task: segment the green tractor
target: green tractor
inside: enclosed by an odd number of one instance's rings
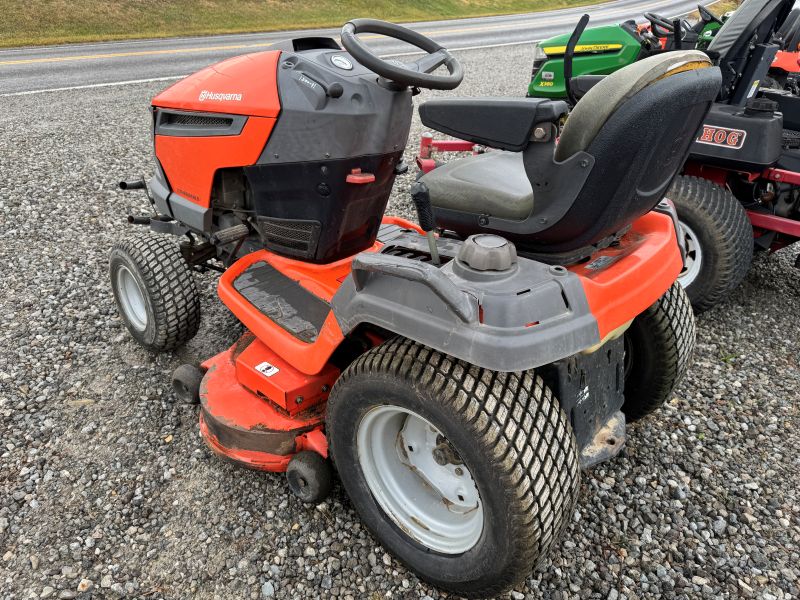
[[[579,37],[572,53],[572,70],[569,76],[605,76],[650,55],[668,50],[696,48],[705,49],[729,14],[721,18],[716,16],[703,6],[697,6],[701,17],[695,25],[680,19],[671,20],[655,13],[644,13],[644,17],[650,22],[649,26],[639,26],[633,19],[620,24],[596,27],[583,30],[588,19],[582,21],[574,33],[561,35],[542,41],[535,47],[532,76],[527,95],[533,97],[562,99],[569,96],[565,74],[565,57],[568,52],[571,38],[577,33]]]

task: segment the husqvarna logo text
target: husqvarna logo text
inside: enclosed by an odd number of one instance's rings
[[[206,90],[202,90],[199,95],[199,101],[202,102],[207,100],[226,101],[241,101],[244,95],[240,93],[226,93],[214,92]]]

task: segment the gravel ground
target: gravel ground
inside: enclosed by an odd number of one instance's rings
[[[205,313],[199,336],[174,355],[151,356],[133,343],[117,316],[106,276],[108,248],[127,229],[123,216],[146,207],[139,196],[114,191],[115,181],[151,171],[147,102],[163,83],[9,98],[0,113],[0,261],[4,274],[0,311],[0,595],[5,598],[190,598],[426,598],[447,597],[422,583],[388,555],[363,528],[339,486],[326,504],[310,509],[289,495],[282,476],[244,471],[214,458],[199,440],[196,409],[175,403],[168,388],[171,372],[180,363],[203,359],[229,346],[242,329],[215,297],[213,277],[200,279]],[[746,282],[729,302],[700,318],[698,346],[692,371],[667,407],[631,429],[625,454],[585,475],[580,503],[559,547],[512,598],[788,598],[800,596],[800,460],[800,370],[800,281],[792,266],[796,248],[758,258]],[[466,95],[520,95],[531,62],[527,47],[462,52],[468,75],[461,91]],[[397,187],[390,211],[408,214],[408,176]],[[421,132],[417,122],[410,142],[409,158]]]

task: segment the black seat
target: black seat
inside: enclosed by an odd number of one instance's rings
[[[685,160],[695,134],[718,91],[721,80],[719,70],[711,67],[708,57],[699,51],[679,51],[652,56],[614,73],[593,87],[572,111],[555,147],[555,126],[564,107],[563,103],[545,100],[526,100],[536,108],[533,126],[527,120],[522,128],[530,141],[522,153],[494,152],[452,161],[428,173],[419,180],[427,185],[439,225],[465,236],[482,232],[495,232],[515,242],[521,251],[538,254],[563,254],[566,258],[591,251],[592,246],[613,240],[627,225],[656,206]],[[423,124],[439,129],[429,115],[443,113],[452,101],[433,100],[420,108]],[[481,100],[484,120],[503,121],[503,105],[498,102],[492,115],[491,101]],[[466,130],[457,134],[471,141],[486,143]],[[510,136],[503,147],[509,148]]]
[[[708,54],[718,60],[723,79],[719,100],[740,102],[747,99],[752,82],[762,78],[762,73],[758,71],[759,65],[751,59],[759,49],[767,46],[778,29],[786,22],[795,0],[749,0],[741,5],[721,27],[708,47]],[[769,59],[764,61],[762,70],[765,75],[774,55],[774,51]]]
[[[777,33],[781,41],[781,46],[783,50],[790,52],[797,52],[800,41],[800,9],[793,9],[780,28]]]

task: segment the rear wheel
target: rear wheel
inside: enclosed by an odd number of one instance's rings
[[[726,189],[704,179],[688,176],[678,176],[666,196],[675,203],[687,252],[685,266],[679,278],[695,310],[701,312],[712,307],[726,298],[742,281],[746,275],[752,259],[754,245],[752,227],[744,209],[737,199]]]
[[[328,403],[327,432],[334,461],[343,484],[363,520],[383,546],[431,583],[465,596],[482,597],[499,594],[524,578],[559,536],[573,509],[579,482],[578,454],[573,432],[555,397],[535,372],[497,373],[473,366],[402,338],[396,338],[365,353],[348,367],[334,387]]]
[[[635,421],[651,413],[667,401],[689,366],[695,343],[695,323],[691,305],[685,292],[676,282],[664,295],[645,311],[635,318],[625,335],[625,399],[622,409],[628,421]]]
[[[113,293],[121,317],[132,336],[146,349],[157,352],[173,350],[192,338],[198,331],[200,319],[200,302],[192,271],[183,258],[177,245],[167,237],[146,233],[130,237],[115,244],[112,248],[110,258],[110,274]]]

